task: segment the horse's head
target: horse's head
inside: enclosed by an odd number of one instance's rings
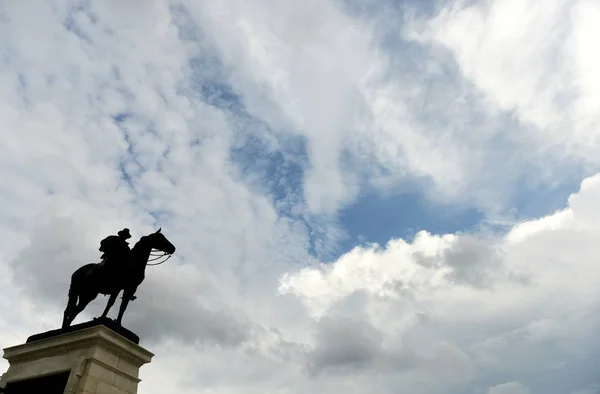
[[[160,227],[157,231],[147,236],[147,241],[151,248],[159,250],[165,253],[170,255],[175,252],[176,248],[162,233]]]

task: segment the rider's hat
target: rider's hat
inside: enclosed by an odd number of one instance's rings
[[[126,239],[127,239],[131,238],[130,231],[128,228],[124,228],[124,229],[120,231],[117,233],[119,237]]]

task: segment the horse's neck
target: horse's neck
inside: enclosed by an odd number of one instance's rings
[[[131,262],[134,267],[138,268],[145,269],[147,263],[152,249],[150,246],[145,243],[143,244],[137,244],[132,248],[131,252]]]

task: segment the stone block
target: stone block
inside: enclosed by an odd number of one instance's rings
[[[96,360],[98,360],[112,367],[118,367],[119,356],[108,350],[102,347],[97,347],[92,349],[86,353],[91,353],[90,357]]]
[[[118,388],[128,392],[133,393],[137,392],[138,382],[139,384],[139,379],[135,379],[129,376],[117,374],[115,377],[114,386]]]
[[[121,358],[119,358],[117,366],[117,370],[118,369],[133,377],[138,378],[139,374],[139,366],[136,365],[125,359]]]
[[[9,362],[10,366],[7,372],[1,376],[0,387],[8,387],[40,377],[53,376],[61,372],[65,373],[61,384],[65,387],[61,394],[136,394],[139,381],[139,367],[150,362],[153,354],[130,340],[101,324],[93,326],[88,325],[81,329],[71,329],[65,333],[56,336],[42,334],[30,338],[36,339],[27,343],[4,349],[4,356]],[[67,379],[66,386],[63,379]]]
[[[115,372],[111,369],[109,369],[102,365],[94,362],[93,358],[90,363],[88,368],[87,373],[90,376],[96,377],[99,381],[103,381],[110,384],[113,384],[115,379]]]
[[[95,394],[130,394],[130,393],[124,390],[111,385],[104,382],[99,382]]]
[[[95,393],[98,383],[99,379],[96,377],[85,374],[80,378],[80,380],[78,386],[78,387],[81,392],[88,392]]]

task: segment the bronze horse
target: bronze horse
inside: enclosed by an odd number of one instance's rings
[[[135,299],[134,295],[138,287],[143,281],[145,277],[145,269],[153,249],[159,250],[167,255],[172,255],[175,251],[175,246],[159,230],[142,238],[136,243],[123,263],[118,269],[117,274],[110,278],[105,278],[104,272],[99,268],[99,263],[86,264],[78,269],[72,274],[67,306],[65,310],[62,327],[66,328],[70,325],[78,314],[84,310],[86,306],[100,294],[111,295],[101,317],[105,319],[121,290],[123,290],[123,296],[116,322],[120,325],[125,310],[129,302]]]

